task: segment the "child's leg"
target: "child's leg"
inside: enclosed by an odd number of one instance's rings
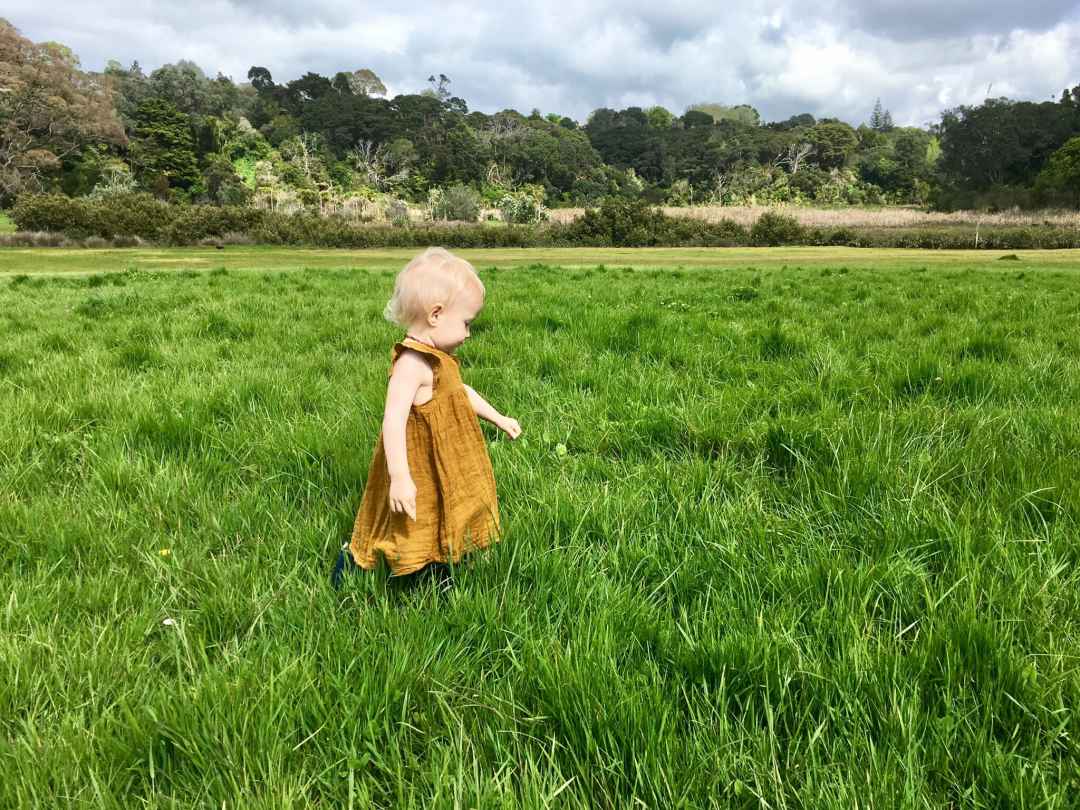
[[[453,587],[453,573],[451,565],[447,563],[442,563],[436,562],[429,565],[425,570],[429,572],[429,576],[434,579],[438,586],[444,590]]]
[[[417,587],[421,587],[433,580],[441,590],[446,590],[453,586],[451,567],[445,563],[434,562],[426,565],[414,573],[399,577],[395,576],[389,578],[389,583],[397,589],[411,591]]]

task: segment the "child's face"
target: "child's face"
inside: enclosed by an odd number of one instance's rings
[[[451,353],[466,341],[470,335],[469,326],[483,308],[484,298],[481,292],[473,287],[468,287],[459,294],[450,305],[434,314],[437,322],[431,327],[430,335],[434,343],[443,351]]]

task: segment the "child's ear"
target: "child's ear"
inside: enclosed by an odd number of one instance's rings
[[[436,326],[439,318],[443,311],[443,304],[435,304],[430,311],[427,319],[430,326]]]

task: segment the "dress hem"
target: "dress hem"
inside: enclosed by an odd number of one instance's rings
[[[492,537],[482,544],[476,544],[459,554],[456,558],[444,556],[440,557],[430,556],[421,562],[395,569],[384,551],[378,550],[373,553],[370,561],[360,561],[350,545],[348,550],[356,565],[366,571],[371,571],[378,567],[380,557],[385,561],[391,572],[390,576],[396,577],[405,576],[416,572],[433,563],[450,564],[456,565],[460,564],[468,557],[476,553],[483,551],[500,542],[502,538]]]

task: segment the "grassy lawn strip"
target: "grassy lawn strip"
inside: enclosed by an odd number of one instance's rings
[[[603,265],[612,267],[723,268],[754,266],[776,268],[787,266],[869,268],[985,266],[995,268],[1053,268],[1072,271],[1080,266],[1080,251],[1063,250],[1005,251],[943,251],[826,247],[783,247],[775,248],[581,248],[456,250],[478,267],[518,267],[539,264],[579,267]],[[214,269],[279,270],[353,267],[379,269],[399,269],[419,250],[411,248],[361,251],[229,246],[223,250],[183,248],[113,249],[6,248],[0,251],[0,275],[41,274],[88,274],[133,270],[210,270]],[[1001,262],[1003,256],[1018,257]]]

